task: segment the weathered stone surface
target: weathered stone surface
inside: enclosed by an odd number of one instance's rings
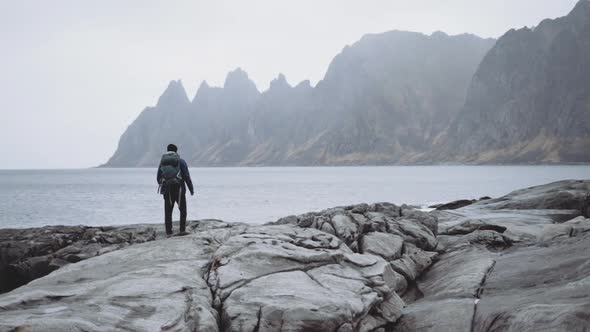
[[[401,275],[409,281],[412,281],[416,279],[418,275],[417,272],[417,268],[415,262],[407,255],[403,257],[392,262],[391,263],[393,270]]]
[[[418,286],[423,294],[425,298],[431,299],[452,298],[474,298],[479,288],[487,273],[494,266],[494,255],[486,250],[473,247],[464,250],[454,251],[440,256],[438,260],[418,282]]]
[[[417,281],[417,288],[421,297],[403,310],[403,315],[395,327],[395,331],[471,331],[473,314],[475,309],[475,301],[479,294],[480,288],[490,270],[494,265],[493,255],[486,250],[474,247],[470,247],[452,252],[439,256],[436,263]]]
[[[374,203],[343,207],[281,219],[276,223],[281,224],[289,223],[304,228],[315,228],[339,236],[352,251],[377,255],[390,263],[391,268],[396,280],[394,289],[399,295],[403,295],[407,292],[413,292],[414,281],[431,265],[437,253],[433,251],[439,246],[436,235],[438,231],[438,220],[436,216],[426,213],[405,205],[399,206],[389,203]],[[368,318],[360,325],[365,326],[369,320],[374,323],[373,318]]]
[[[125,247],[131,244],[151,241],[156,238],[156,229],[150,226],[95,227],[79,226],[49,226],[41,228],[25,229],[0,229],[0,293],[6,292],[33,280],[48,274],[60,267]]]
[[[406,219],[422,225],[428,228],[434,235],[438,235],[438,220],[436,216],[432,214],[428,213],[423,213],[425,212],[412,208],[406,208],[401,209],[401,215]]]
[[[387,260],[394,260],[400,258],[402,254],[402,250],[404,241],[400,236],[386,233],[375,232],[371,232],[364,235],[360,242],[360,247],[362,252],[365,253],[378,255]]]
[[[590,256],[590,234],[583,234],[582,236],[563,239],[559,238],[543,244],[520,249],[498,257],[495,265],[482,288],[482,298],[477,307],[475,318],[474,330],[481,331],[499,330],[504,331],[585,331],[590,325],[590,266],[587,261]]]
[[[348,245],[350,245],[356,242],[359,234],[358,225],[354,222],[352,218],[346,214],[335,214],[331,219],[331,223],[336,233],[336,235]]]
[[[424,271],[433,263],[433,259],[438,255],[436,252],[425,251],[415,246],[410,243],[406,243],[404,247],[404,257],[410,258],[414,263],[416,267],[416,275],[420,275]]]
[[[67,266],[0,297],[0,331],[24,330],[29,331],[109,331],[122,330],[135,331],[187,330],[218,331],[217,315],[212,306],[212,295],[203,277],[206,272],[212,250],[209,237],[187,236],[135,245]]]
[[[487,223],[480,220],[468,220],[458,225],[452,226],[447,229],[444,233],[446,235],[459,235],[468,234],[473,232],[477,230],[491,230],[495,231],[499,233],[504,233],[507,228],[503,226],[495,225]]]
[[[563,219],[568,220],[572,218],[569,210],[564,211],[558,210],[490,210],[483,208],[477,208],[473,206],[458,210],[455,210],[453,217],[446,215],[447,220],[439,224],[441,234],[445,234],[448,228],[458,225],[470,220],[477,219],[484,223],[489,224],[506,227],[504,234],[520,241],[535,241],[542,233],[545,226],[555,223],[554,216],[556,215],[563,216]]]
[[[590,180],[567,180],[515,191],[505,196],[496,199],[484,200],[454,211],[438,211],[434,213],[440,221],[439,226],[441,234],[449,234],[458,229],[463,230],[461,224],[472,223],[476,220],[478,224],[486,224],[507,228],[503,233],[516,240],[533,242],[542,238],[547,225],[565,222],[579,216],[581,212],[579,208],[590,186]],[[501,229],[488,228],[497,231]]]
[[[289,223],[304,228],[315,228],[337,236],[356,253],[363,244],[358,241],[369,233],[389,233],[402,238],[404,242],[412,243],[425,250],[434,250],[437,246],[436,235],[438,231],[438,221],[436,216],[406,206],[402,207],[389,203],[376,203],[371,205],[366,204],[330,209],[319,212],[312,213],[280,219],[275,224]],[[366,240],[364,246],[371,245]]]
[[[323,331],[327,329],[369,331],[393,324],[399,319],[405,304],[398,294],[404,292],[408,284],[407,280],[395,271],[387,260],[377,255],[355,253],[346,243],[360,234],[353,218],[343,214],[342,209],[332,209],[330,218],[315,218],[336,227],[342,239],[314,228],[303,228],[287,224],[279,225],[249,226],[212,221],[190,222],[191,235],[160,240],[116,250],[66,266],[51,274],[0,297],[1,330],[9,330],[26,325],[31,330],[107,331],[121,329],[133,331],[165,330],[232,331],[260,330]],[[416,266],[414,274],[428,264],[431,256],[409,243],[404,247],[402,237],[383,233],[387,238],[396,239],[396,255],[403,253]],[[381,204],[370,208],[385,210],[388,206]],[[387,212],[375,212],[385,221]]]
[[[431,301],[421,301],[411,305],[403,310],[403,315],[399,321],[395,326],[394,331],[405,332],[428,331],[442,331],[465,332],[471,332],[472,323],[472,319],[474,312],[474,300],[469,298],[451,298]]]
[[[573,230],[573,226],[569,224],[551,224],[547,225],[543,228],[543,232],[539,238],[539,241],[546,241],[555,239],[560,238],[569,238]]]
[[[476,298],[479,294],[479,290],[487,274],[494,264],[492,257],[485,249],[468,248],[463,250],[453,252],[440,256],[437,261],[417,282],[417,290],[421,298],[404,309],[403,315],[395,326],[395,331],[471,331]]]
[[[293,226],[279,225],[252,227],[228,239],[213,255],[214,263],[208,276],[209,284],[214,292],[221,313],[222,325],[228,331],[276,330],[299,331],[315,331],[336,330],[344,325],[355,329],[370,330],[395,322],[399,318],[404,303],[394,291],[403,287],[389,264],[379,256],[355,254],[344,242],[336,237],[312,228],[305,229]],[[340,232],[346,240],[351,233]]]
[[[580,206],[590,189],[590,180],[565,180],[529,188],[525,189],[517,190],[507,195],[497,199],[486,200],[476,204],[484,207],[495,209],[532,210],[574,210],[580,212]]]
[[[438,210],[453,210],[461,208],[472,204],[476,202],[476,200],[472,200],[462,199],[463,200],[458,200],[451,202],[434,206],[432,207]]]
[[[243,234],[229,238],[215,253],[213,268],[214,273],[211,277],[217,282],[213,286],[217,289],[222,300],[235,288],[254,279],[269,274],[338,262],[343,259],[345,253],[353,253],[337,237],[312,229],[302,229],[290,226],[267,226],[263,228],[250,228]]]
[[[468,234],[460,236],[446,236],[448,237],[441,236],[441,247],[446,251],[452,251],[469,246],[478,245],[485,246],[488,250],[497,251],[506,249],[513,245],[514,241],[513,239],[505,235],[492,230],[479,230]]]
[[[394,220],[388,220],[387,225],[388,232],[402,237],[405,241],[413,244],[422,249],[431,251],[436,249],[438,243],[434,234],[430,229],[420,223],[413,222],[411,219],[398,219]]]
[[[417,280],[416,288],[421,297],[403,309],[403,315],[396,324],[395,330],[410,331],[585,331],[590,325],[589,274],[587,260],[590,255],[590,237],[588,219],[580,217],[562,223],[567,216],[576,211],[568,209],[576,205],[578,193],[571,196],[557,194],[561,190],[567,191],[577,186],[577,181],[565,181],[544,186],[521,190],[490,203],[479,203],[451,212],[436,212],[437,217],[443,221],[442,233],[458,235],[438,235],[439,250],[446,252],[436,258],[436,262]],[[481,225],[499,225],[507,228],[503,235],[491,229],[482,229]],[[498,208],[498,203],[511,209]],[[521,240],[514,246],[515,237]],[[477,227],[473,227],[473,220],[477,220]],[[518,206],[521,210],[511,210]],[[566,210],[546,210],[560,208]]]
[[[590,218],[585,218],[582,216],[580,216],[564,223],[567,225],[571,225],[572,226],[572,230],[571,231],[570,236],[578,236],[582,234],[590,232]]]

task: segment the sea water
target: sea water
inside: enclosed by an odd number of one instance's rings
[[[272,167],[250,168],[190,168],[196,191],[195,196],[187,195],[189,219],[211,218],[248,223],[264,223],[284,216],[357,203],[389,202],[422,206],[459,199],[486,196],[498,197],[514,190],[564,179],[590,179],[590,166],[394,166],[390,167]],[[21,228],[48,225],[114,225],[163,222],[163,199],[157,192],[156,173],[155,169],[91,169],[69,170],[0,170],[0,228]],[[180,214],[175,210],[175,220]]]

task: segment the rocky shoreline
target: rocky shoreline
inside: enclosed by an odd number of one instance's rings
[[[161,225],[140,225],[117,227],[56,226],[22,230],[0,229],[0,278],[3,293],[0,297],[0,331],[339,331],[587,331],[590,326],[590,220],[583,217],[580,209],[590,189],[590,181],[563,181],[517,191],[500,198],[451,205],[460,207],[452,210],[442,209],[427,213],[408,206],[389,203],[361,204],[287,217],[266,225],[250,225],[211,220],[189,222],[190,235],[165,239]]]
[[[134,225],[130,226],[110,227],[70,226],[48,226],[39,228],[17,229],[0,229],[0,294],[9,291],[71,263],[75,263],[86,259],[120,249],[132,244],[141,243],[155,240],[157,231],[155,225]]]

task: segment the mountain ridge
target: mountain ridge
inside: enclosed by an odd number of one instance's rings
[[[468,82],[481,58],[495,41],[467,35],[450,36],[439,31],[429,35],[412,32],[395,30],[384,33],[367,35],[351,45],[344,47],[328,66],[325,77],[314,86],[307,80],[291,86],[284,74],[279,74],[265,91],[258,90],[245,71],[238,67],[227,75],[223,87],[212,87],[203,81],[188,106],[182,82],[173,80],[156,105],[145,110],[125,132],[113,157],[104,166],[121,167],[154,165],[158,161],[163,146],[170,142],[176,142],[187,160],[194,165],[210,166],[384,164],[401,160],[402,146],[399,140],[413,141],[410,150],[424,150],[426,145],[424,141],[437,134],[443,126],[426,121],[436,110],[435,104],[440,104],[442,113],[447,114],[454,111],[463,100]],[[428,138],[415,139],[403,131],[401,122],[428,131]],[[429,84],[430,79],[442,82],[447,79],[455,79],[459,88],[449,85],[441,88]],[[411,104],[420,105],[417,115],[411,115]],[[395,120],[392,108],[403,117]],[[442,115],[438,121],[446,123],[448,116]],[[398,87],[404,88],[403,92],[393,95]],[[426,72],[423,67],[438,69]],[[393,75],[403,70],[403,76]],[[397,131],[401,133],[399,137],[393,137]],[[419,101],[424,96],[427,102]]]
[[[112,158],[103,167],[150,166],[156,164],[166,144],[174,142],[180,146],[180,152],[192,166],[306,166],[329,165],[450,164],[481,164],[590,163],[590,118],[584,115],[590,110],[590,46],[590,1],[581,0],[566,17],[544,20],[535,28],[511,29],[498,40],[481,38],[471,34],[451,36],[439,31],[429,34],[394,30],[377,34],[367,34],[355,43],[345,46],[330,63],[323,79],[313,86],[307,80],[291,86],[284,74],[278,74],[265,91],[259,91],[246,72],[239,67],[227,75],[223,87],[211,87],[204,81],[190,102],[184,92],[167,93],[168,89],[185,91],[180,81],[173,81],[155,106],[146,108],[124,133]]]

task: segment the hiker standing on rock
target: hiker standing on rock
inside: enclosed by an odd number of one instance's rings
[[[158,168],[157,177],[157,181],[159,185],[159,192],[163,195],[165,206],[165,223],[166,233],[168,236],[172,235],[172,217],[174,205],[177,202],[180,212],[180,234],[186,234],[186,228],[187,209],[186,200],[186,192],[187,186],[191,196],[194,195],[194,190],[187,164],[179,155],[177,146],[170,143],[167,147],[167,152],[162,156],[160,164]]]

